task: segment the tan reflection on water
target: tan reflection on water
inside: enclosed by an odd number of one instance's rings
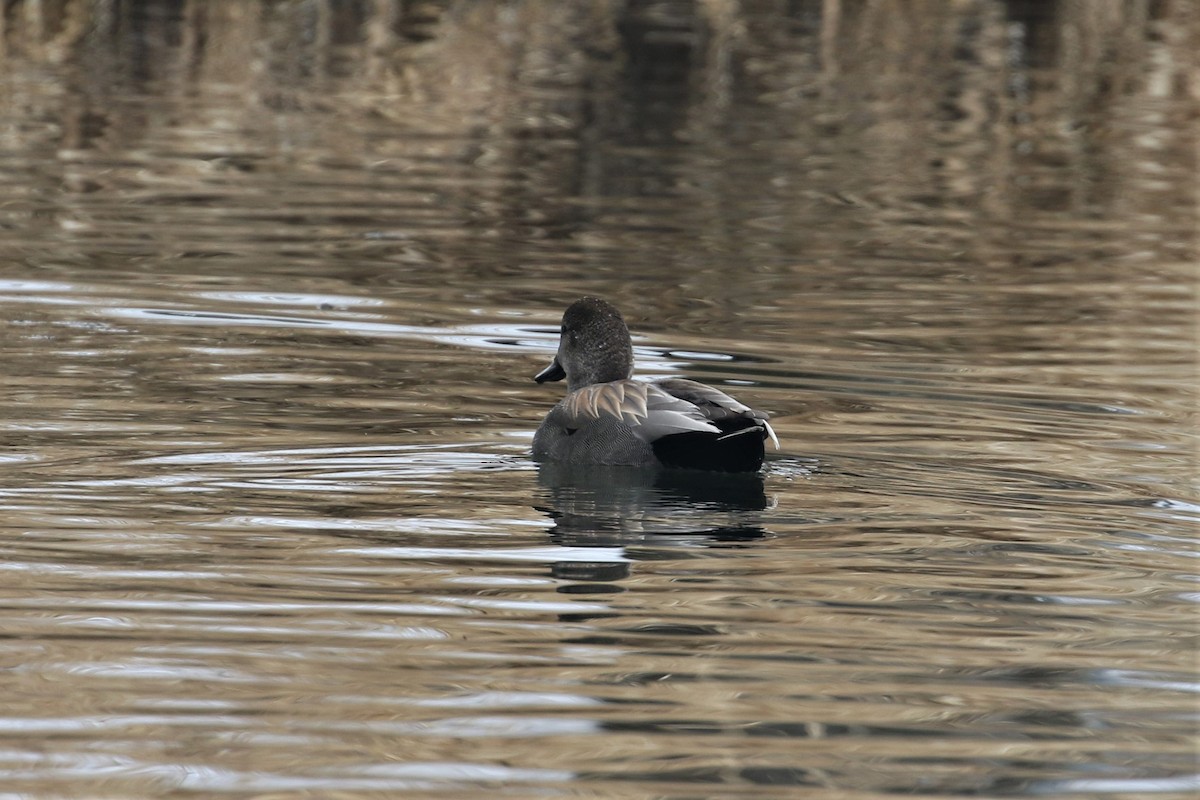
[[[0,360],[0,520],[0,787],[23,796],[385,796],[824,797],[940,796],[1183,797],[1195,789],[1196,266],[1200,24],[1190,2],[755,3],[37,2],[4,4],[0,62]],[[716,383],[770,411],[785,446],[762,476],[738,481],[538,468],[526,456],[532,430],[560,390],[534,385],[566,301],[589,291],[613,298],[634,326],[642,374],[680,373]]]

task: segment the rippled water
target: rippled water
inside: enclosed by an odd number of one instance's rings
[[[0,311],[3,315],[0,479],[0,791],[18,797],[255,796],[885,797],[926,796],[1183,797],[1196,790],[1196,264],[1197,27],[1190,4],[957,3],[928,7],[917,22],[905,4],[529,3],[8,4],[0,69]],[[610,297],[632,323],[640,374],[701,378],[771,412],[783,445],[757,477],[539,468],[527,456],[533,429],[563,389],[531,382],[553,351],[562,307],[585,292]]]

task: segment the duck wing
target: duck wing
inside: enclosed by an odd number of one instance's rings
[[[717,424],[736,419],[757,420],[778,451],[780,446],[779,441],[768,421],[769,416],[766,412],[754,410],[727,394],[706,384],[684,378],[665,378],[655,381],[654,385],[673,396],[695,407],[705,419]],[[721,426],[723,431],[730,426]]]
[[[699,407],[685,399],[676,396],[655,384],[629,380],[620,380],[611,382],[591,385],[578,389],[563,400],[561,406],[568,418],[568,427],[573,420],[580,427],[590,421],[607,417],[621,421],[645,442],[653,442],[664,437],[686,432],[720,433],[720,429]]]

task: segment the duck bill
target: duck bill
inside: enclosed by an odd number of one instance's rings
[[[546,382],[563,380],[566,376],[565,371],[560,364],[556,356],[555,359],[544,369],[534,376],[534,381],[540,384]]]

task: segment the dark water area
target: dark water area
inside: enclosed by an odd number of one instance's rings
[[[928,797],[1189,798],[1197,789],[1197,304],[1200,15],[1192,2],[425,2],[17,2],[0,9],[0,694],[0,793],[7,797]],[[531,381],[554,352],[562,309],[584,293],[611,299],[632,327],[639,375],[694,377],[769,412],[782,444],[758,475],[728,476],[537,465],[528,455],[533,432],[563,387]]]

